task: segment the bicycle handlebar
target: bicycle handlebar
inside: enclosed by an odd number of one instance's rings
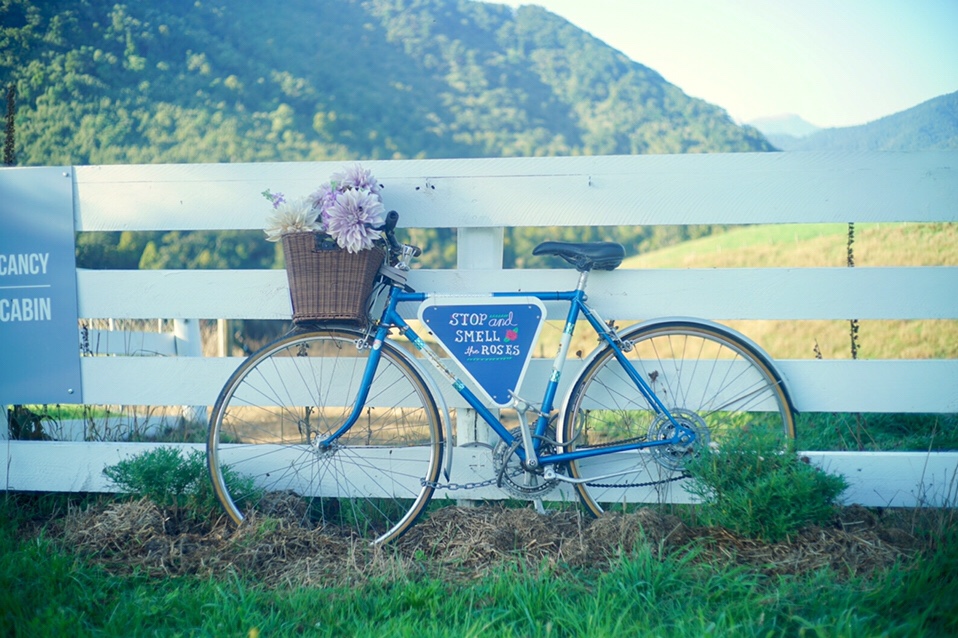
[[[398,223],[399,217],[399,213],[394,210],[388,212],[383,225],[376,229],[383,232],[391,252],[395,256],[399,256],[403,251],[404,246],[409,248],[411,256],[418,257],[421,253],[421,249],[416,246],[400,244],[395,237],[395,229]]]
[[[395,228],[398,222],[399,216],[397,211],[394,210],[387,213],[386,217],[385,222],[381,229],[388,235],[392,235]]]

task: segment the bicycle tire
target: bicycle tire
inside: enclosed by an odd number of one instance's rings
[[[604,511],[603,504],[660,498],[660,492],[634,493],[637,487],[660,489],[666,479],[680,477],[685,459],[702,445],[720,445],[723,435],[733,429],[766,430],[790,439],[794,437],[794,415],[782,378],[768,358],[750,342],[718,324],[684,320],[672,320],[636,326],[622,334],[622,340],[633,346],[626,356],[675,418],[707,434],[691,447],[667,446],[602,455],[569,463],[568,470],[573,479],[587,479],[575,487],[586,510],[597,516]],[[589,360],[572,384],[565,407],[560,441],[565,451],[613,445],[629,441],[670,438],[674,425],[660,417],[627,376],[608,345]],[[617,472],[623,473],[609,478],[601,478]]]
[[[428,483],[438,480],[443,456],[443,432],[437,403],[408,353],[389,343],[380,344],[381,358],[360,420],[331,446],[318,445],[343,424],[354,406],[370,351],[364,333],[345,326],[332,326],[279,338],[248,357],[226,382],[211,413],[207,452],[209,470],[217,498],[235,523],[240,524],[251,515],[292,517],[308,527],[319,527],[380,543],[396,539],[413,525],[434,493]]]

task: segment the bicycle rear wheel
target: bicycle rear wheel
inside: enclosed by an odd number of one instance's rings
[[[431,498],[433,489],[423,483],[437,481],[442,463],[443,437],[440,414],[434,398],[407,353],[388,343],[381,344],[381,358],[359,421],[328,446],[325,440],[345,422],[356,404],[370,350],[363,333],[347,327],[328,327],[314,331],[282,337],[253,354],[235,371],[222,390],[212,411],[207,449],[209,468],[217,497],[236,524],[254,512],[262,516],[294,516],[305,525],[341,530],[379,544],[396,538],[410,528]]]
[[[794,418],[782,380],[766,357],[745,340],[717,326],[689,321],[672,321],[636,326],[621,337],[633,347],[625,355],[677,421],[699,433],[694,446],[663,446],[587,458],[569,464],[570,476],[587,481],[575,485],[582,502],[591,513],[598,516],[609,503],[652,500],[647,484],[681,476],[685,460],[703,445],[719,445],[731,430],[774,432],[788,438],[794,437]],[[656,412],[631,381],[611,348],[606,347],[588,362],[572,386],[564,414],[561,440],[566,451],[672,438],[675,427],[670,421]]]

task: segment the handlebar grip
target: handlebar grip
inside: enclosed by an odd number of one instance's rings
[[[387,213],[384,223],[378,230],[382,231],[389,245],[391,252],[395,258],[400,254],[404,247],[396,240],[394,232],[398,222],[399,216],[398,212],[394,210]],[[416,257],[420,256],[422,251],[419,247],[408,245],[405,247],[410,250],[411,256]]]
[[[387,233],[393,232],[397,225],[399,217],[399,215],[397,211],[394,210],[387,213],[385,221],[382,230]]]
[[[385,236],[390,248],[390,250],[396,253],[401,249],[400,245],[396,239],[394,232],[398,222],[399,216],[398,212],[394,210],[388,212],[386,216],[385,223],[383,224],[382,231]]]

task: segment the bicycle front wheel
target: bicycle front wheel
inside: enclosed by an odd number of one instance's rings
[[[676,421],[698,433],[692,446],[664,445],[582,459],[569,464],[570,476],[586,481],[575,485],[582,502],[591,513],[598,516],[608,504],[652,500],[647,489],[666,479],[680,477],[686,459],[704,445],[718,445],[731,430],[774,432],[788,438],[794,437],[794,418],[782,380],[764,355],[744,339],[717,326],[689,321],[672,321],[634,327],[621,337],[632,348],[624,354]],[[608,346],[591,359],[573,384],[566,407],[561,440],[566,451],[672,439],[675,429],[673,423],[646,400]]]
[[[295,517],[305,525],[346,532],[379,544],[396,538],[410,528],[429,501],[442,464],[443,438],[440,414],[432,394],[407,353],[386,342],[380,346],[381,357],[359,420],[336,440],[328,439],[343,426],[357,402],[370,351],[365,334],[347,327],[330,327],[280,338],[250,356],[234,373],[222,390],[212,411],[207,449],[209,469],[217,497],[236,524],[251,515]]]

